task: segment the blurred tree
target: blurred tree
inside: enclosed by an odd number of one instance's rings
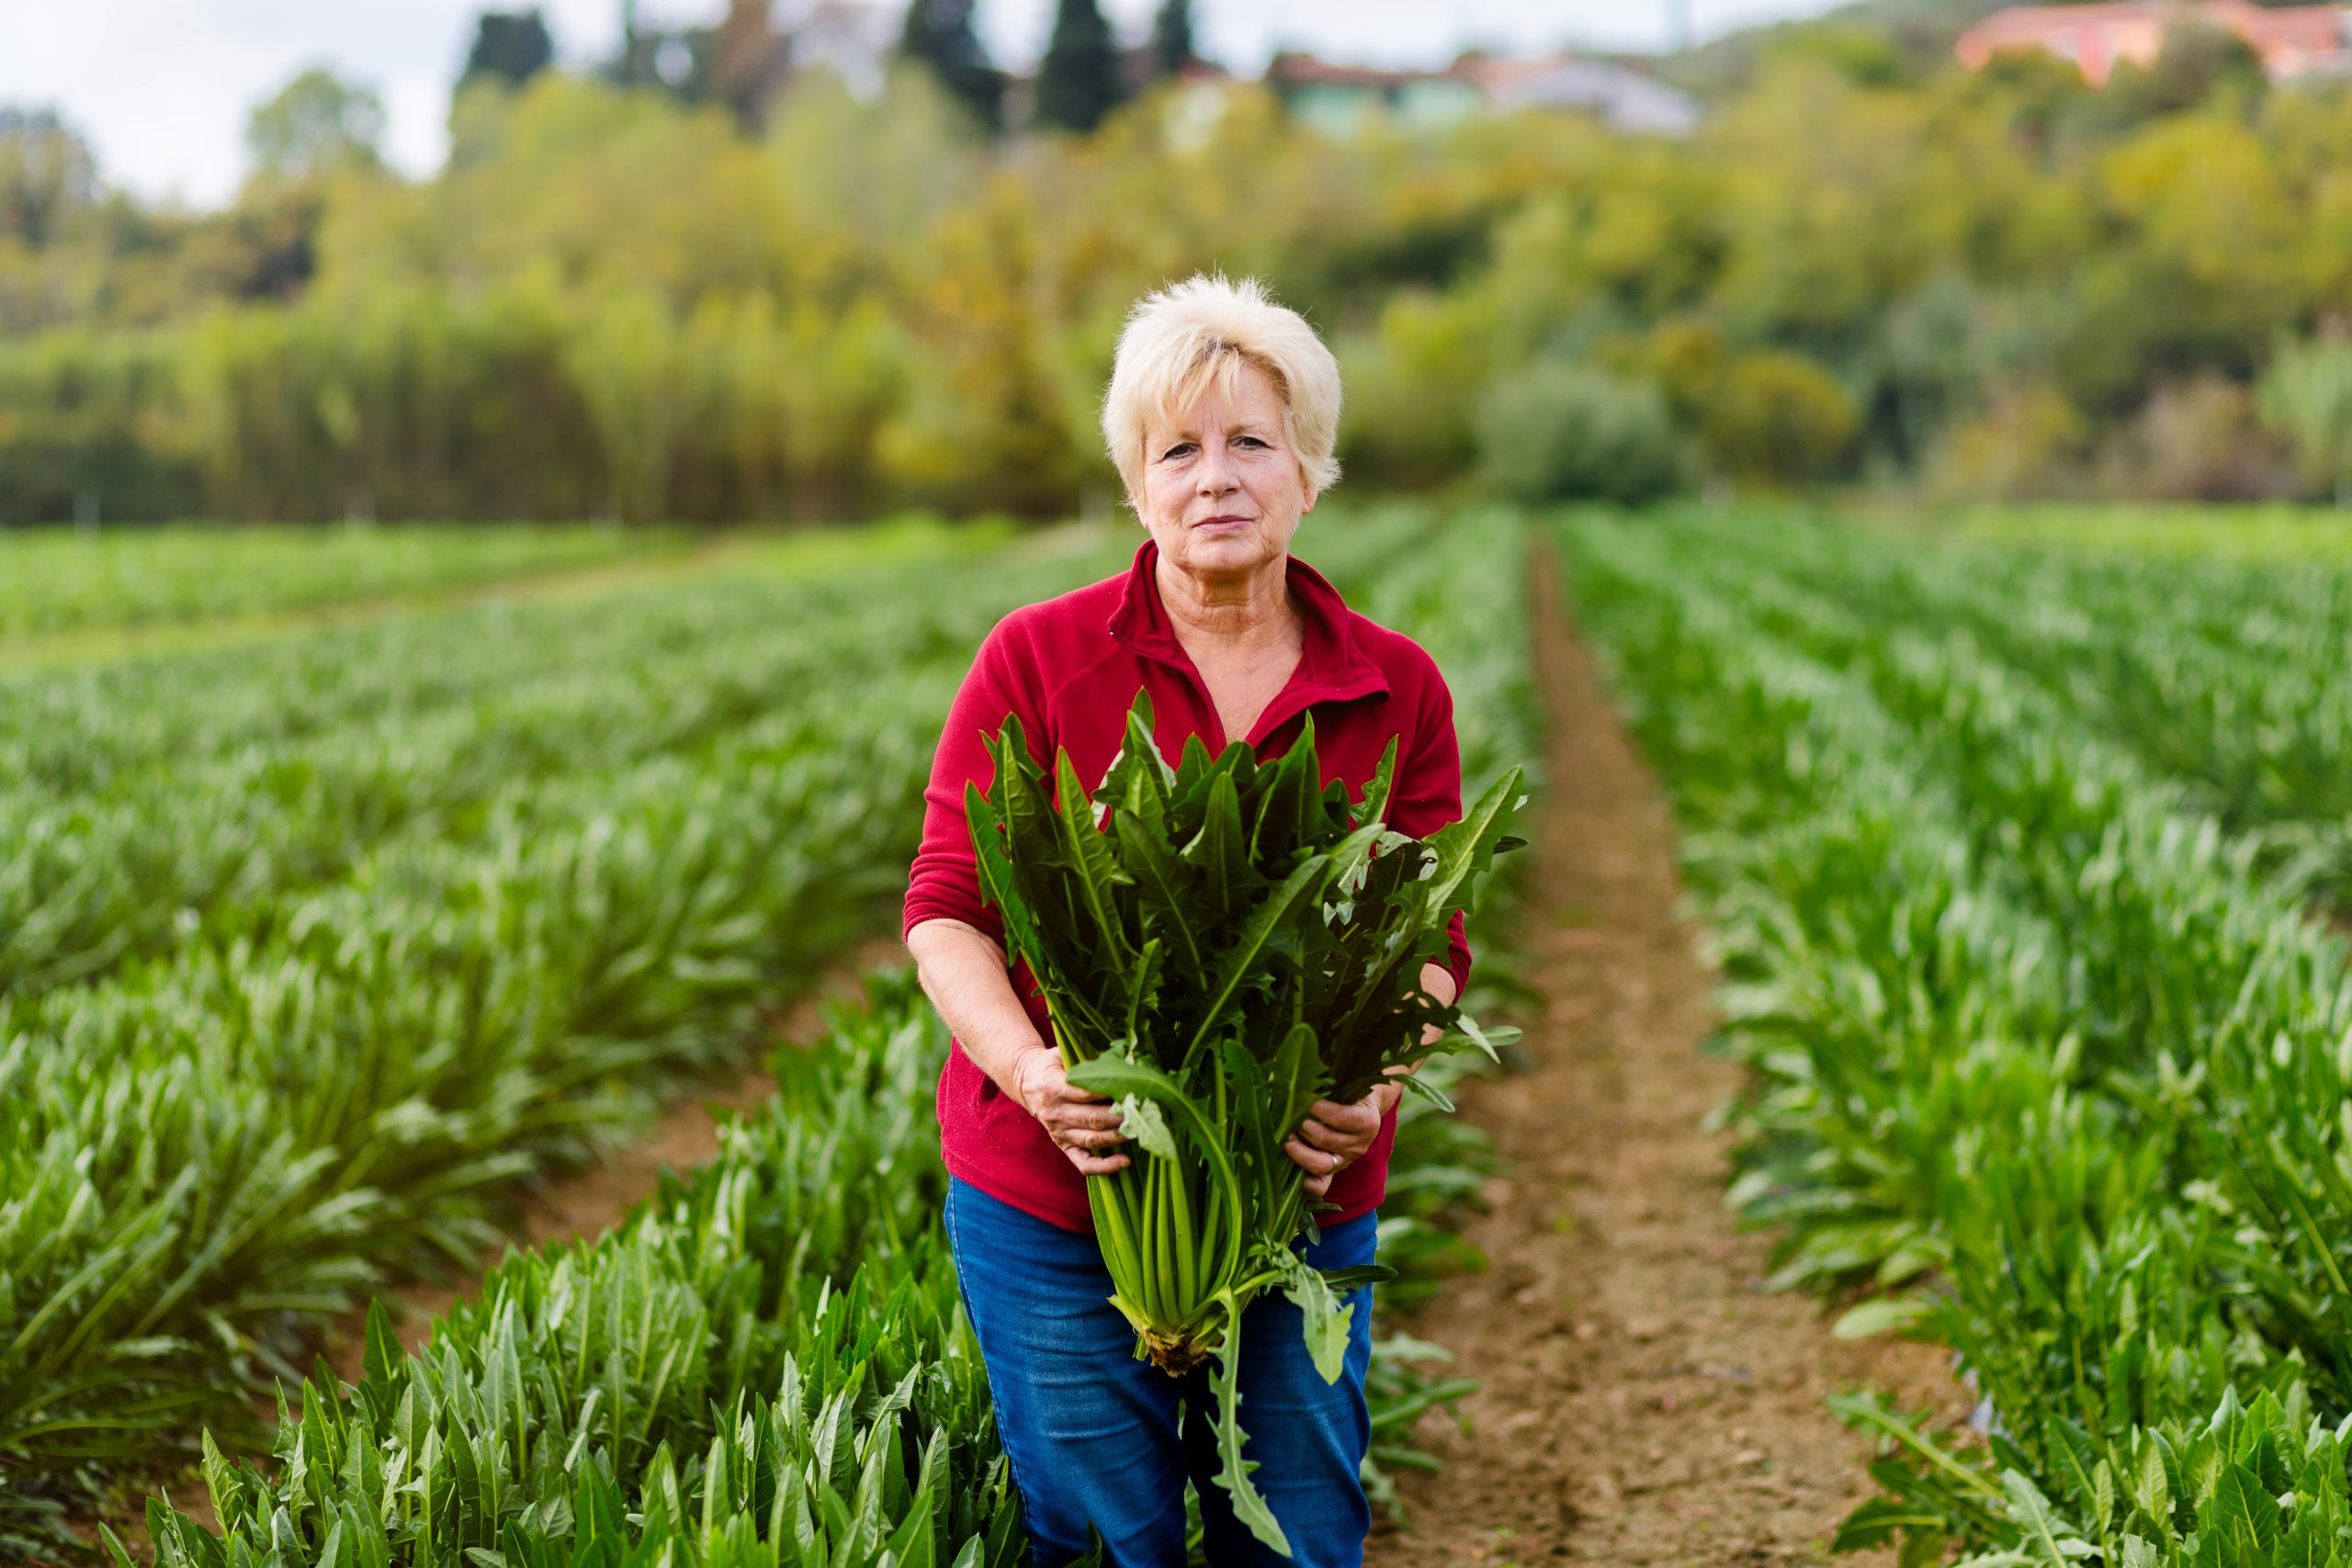
[[[650,25],[641,20],[636,0],[622,0],[622,28],[617,51],[595,72],[606,81],[624,86],[657,89],[682,102],[699,103],[710,97],[714,91],[714,66],[719,28],[713,27]]]
[[[2224,95],[2239,108],[2260,101],[2269,84],[2258,56],[2244,39],[2228,28],[2191,19],[2166,28],[2157,58],[2144,69],[2127,62],[2118,64],[2100,97],[2117,123],[2124,124],[2193,109]]]
[[[2286,344],[2275,355],[2259,385],[2256,407],[2263,420],[2290,441],[2305,475],[2315,487],[2331,491],[2338,507],[2352,503],[2352,342],[2323,339]]]
[[[511,85],[519,85],[553,63],[553,40],[538,6],[517,12],[486,11],[480,15],[459,85],[485,78],[500,79]]]
[[[2247,502],[2281,492],[2286,444],[2258,424],[2249,389],[2242,384],[2210,373],[2160,385],[2130,422],[2114,432],[2098,455],[2098,487],[2102,496],[2174,502]]]
[[[1174,76],[1197,57],[1191,0],[1163,0],[1154,16],[1149,49],[1152,73],[1157,76]]]
[[[2157,382],[2208,369],[2251,380],[2276,337],[2307,318],[2295,261],[2308,220],[2255,132],[2231,113],[2186,113],[2152,120],[2097,158],[2084,185],[2104,212],[2107,239],[2084,254],[2057,287],[2063,302],[2050,350],[2051,371],[2072,402],[2099,422],[2128,418]]]
[[[1473,468],[1477,452],[1477,395],[1493,378],[1496,353],[1492,295],[1480,290],[1446,296],[1421,289],[1395,293],[1382,310],[1375,331],[1343,337],[1335,346],[1343,367],[1348,413],[1340,427],[1341,458],[1348,475],[1374,485],[1432,486],[1454,480]]]
[[[1058,0],[1054,27],[1037,76],[1035,115],[1039,125],[1081,132],[1092,131],[1124,96],[1118,47],[1095,0]]]
[[[1708,395],[1701,417],[1701,433],[1709,458],[1718,470],[1736,479],[1784,486],[1827,476],[1850,451],[1860,421],[1853,399],[1824,367],[1800,355],[1779,349],[1734,355]]]
[[[0,107],[0,236],[36,248],[51,243],[72,215],[89,208],[97,200],[96,161],[87,143],[51,110]]]
[[[1488,481],[1508,497],[1529,502],[1590,498],[1634,503],[1674,492],[1688,482],[1682,444],[1657,387],[1565,360],[1548,359],[1495,383],[1482,401],[1479,431]]]
[[[469,93],[467,108],[488,122],[468,128],[474,152],[434,185],[338,192],[319,237],[323,285],[338,293],[418,280],[465,289],[480,279],[546,270],[564,287],[599,295],[638,285],[656,290],[681,314],[705,292],[767,286],[794,276],[779,199],[790,188],[715,104],[684,109],[662,90],[625,90],[591,77],[550,71],[516,94]]]
[[[1996,352],[1987,338],[1993,308],[1962,276],[1946,269],[1893,305],[1882,321],[1875,344],[1858,359],[1867,387],[1868,415],[1880,425],[1885,447],[1904,462],[1916,461],[1929,450],[1937,433],[1962,412],[1976,405]]]
[[[257,166],[266,175],[298,179],[351,170],[372,170],[381,167],[379,147],[386,121],[381,102],[371,90],[346,83],[322,65],[301,72],[272,98],[251,111],[245,140]]]
[[[1760,51],[1760,61],[1767,69],[1784,67],[1793,62],[1813,62],[1825,65],[1856,85],[1873,87],[1896,86],[1908,74],[1905,61],[1894,38],[1880,28],[1826,22],[1791,23],[1771,30]]]
[[[619,45],[616,55],[602,72],[609,79],[626,86],[650,85],[656,81],[651,57],[654,41],[639,26],[637,0],[620,0],[621,24]]]
[[[2065,182],[2050,178],[1995,114],[1969,107],[1964,81],[1912,91],[1860,88],[1813,62],[1770,70],[1753,93],[1702,130],[1707,166],[1724,196],[1711,221],[1723,230],[1725,261],[1714,299],[1726,325],[1740,340],[1778,339],[1827,359],[1857,352],[1887,301],[1904,297],[1946,265],[1975,276],[2064,276],[2098,247],[2100,212]]]
[[[764,124],[769,103],[785,80],[790,59],[789,40],[779,37],[771,24],[772,0],[729,0],[727,15],[716,31],[711,47],[710,75],[712,91],[733,110],[740,122],[753,130]]]
[[[1001,128],[1004,78],[989,59],[975,25],[975,0],[910,0],[902,25],[899,51],[902,56],[921,63],[989,130]]]
[[[1860,412],[1854,399],[1825,366],[1786,350],[1734,348],[1717,323],[1703,317],[1684,313],[1666,320],[1645,339],[1605,355],[1624,373],[1660,389],[1678,424],[1697,434],[1712,470],[1729,479],[1785,486],[1826,476],[1850,453],[1860,427]]]
[[[2005,126],[2013,140],[2038,158],[2052,159],[2075,141],[2103,133],[2098,89],[2092,87],[2072,62],[2041,49],[1996,51],[1983,68],[1967,75],[1957,97],[1967,110],[1991,115]]]
[[[1992,399],[1983,412],[1962,418],[1947,429],[1924,476],[1927,492],[1942,499],[2007,501],[2078,496],[2084,490],[2083,466],[2093,433],[2088,423],[2062,392],[2048,385],[2028,384],[2008,388]]]

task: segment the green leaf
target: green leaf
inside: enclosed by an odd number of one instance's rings
[[[1304,1339],[1316,1371],[1328,1384],[1335,1384],[1342,1373],[1353,1313],[1352,1303],[1343,1304],[1326,1278],[1295,1252],[1285,1248],[1279,1260],[1285,1296],[1302,1312]]]
[[[1404,1092],[1422,1099],[1442,1112],[1453,1112],[1456,1109],[1455,1103],[1441,1089],[1419,1074],[1399,1075],[1397,1079]]]
[[[1327,863],[1318,855],[1302,863],[1254,909],[1229,943],[1215,955],[1216,972],[1209,983],[1199,1029],[1185,1051],[1185,1059],[1191,1060],[1216,1027],[1244,985],[1275,954],[1296,950],[1295,922],[1301,907],[1318,883]]]
[[[1841,1314],[1832,1326],[1833,1337],[1841,1339],[1865,1338],[1909,1328],[1929,1311],[1928,1303],[1917,1297],[1877,1297],[1860,1303]]]
[[[1311,838],[1320,800],[1319,765],[1315,747],[1312,712],[1303,717],[1301,733],[1281,759],[1259,772],[1256,812],[1250,840],[1250,858],[1260,869],[1277,865]]]
[[[1202,936],[1214,928],[1204,916],[1194,875],[1144,824],[1137,824],[1145,830],[1118,832],[1116,852],[1128,877],[1136,887],[1144,931],[1168,945],[1175,961],[1188,973],[1198,973],[1203,967]]]
[[[2066,1568],[2070,1563],[2097,1555],[2097,1548],[2084,1539],[2057,1512],[2030,1479],[2012,1469],[2003,1472],[2002,1484],[2008,1499],[2010,1517],[2021,1530],[2021,1540],[2017,1560],[2038,1568]]]
[[[1454,1020],[1460,1033],[1485,1054],[1488,1060],[1499,1064],[1498,1044],[1515,1043],[1521,1032],[1515,1029],[1500,1030],[1491,1032],[1485,1031],[1469,1014],[1462,1013]]]
[[[1489,869],[1503,835],[1503,825],[1521,800],[1522,771],[1515,766],[1484,791],[1460,821],[1449,824],[1425,840],[1434,855],[1434,867],[1425,879],[1423,890],[1430,915],[1442,924],[1455,908],[1466,902],[1464,895],[1473,877]]]
[[[1355,818],[1359,826],[1385,825],[1394,782],[1399,738],[1391,736],[1355,813]]]
[[[1123,977],[1133,967],[1134,953],[1122,916],[1116,888],[1132,881],[1118,865],[1106,837],[1090,818],[1090,798],[1080,783],[1067,750],[1059,750],[1056,760],[1057,797],[1055,810],[1073,874],[1069,882],[1077,896],[1077,904],[1092,924],[1086,935],[1102,965],[1112,975]]]
[[[1238,795],[1230,769],[1221,767],[1210,779],[1204,822],[1198,833],[1179,852],[1179,859],[1200,872],[1210,920],[1219,922],[1233,919],[1247,908],[1252,890],[1263,880],[1250,863]]]
[[[1386,1283],[1399,1278],[1399,1270],[1389,1265],[1375,1263],[1320,1271],[1326,1283],[1334,1293],[1342,1295],[1364,1286]],[[1438,1350],[1434,1346],[1427,1348]]]
[[[1171,1160],[1178,1157],[1177,1148],[1159,1105],[1132,1093],[1119,1100],[1116,1108],[1120,1117],[1119,1132],[1148,1154]]]
[[[1264,1545],[1287,1559],[1294,1554],[1273,1513],[1249,1477],[1258,1461],[1246,1460],[1241,1453],[1247,1438],[1238,1420],[1242,1399],[1238,1387],[1239,1333],[1229,1334],[1215,1354],[1218,1371],[1215,1384],[1217,1406],[1215,1417],[1217,1450],[1222,1463],[1213,1481],[1228,1492],[1236,1517]]]
[[[367,1383],[381,1385],[390,1382],[405,1359],[405,1353],[400,1343],[390,1313],[381,1297],[371,1295],[365,1317],[362,1378]]]
[[[2200,1519],[2200,1526],[2218,1531],[2251,1561],[2267,1562],[2275,1547],[2278,1533],[2278,1507],[2276,1499],[2264,1490],[2258,1478],[2243,1464],[2232,1463],[2222,1471],[2214,1495]]]

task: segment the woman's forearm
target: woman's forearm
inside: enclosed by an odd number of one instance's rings
[[[1019,1097],[1014,1072],[1022,1055],[1047,1047],[1013,991],[1003,950],[988,934],[959,919],[935,919],[920,922],[907,933],[906,943],[916,963],[920,983],[963,1050],[1004,1092]]]

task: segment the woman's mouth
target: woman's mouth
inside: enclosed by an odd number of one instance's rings
[[[1230,515],[1220,515],[1202,520],[1191,525],[1196,530],[1225,532],[1246,526],[1250,519]]]

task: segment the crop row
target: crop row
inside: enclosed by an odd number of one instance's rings
[[[2273,863],[2339,905],[2352,899],[2352,685],[2340,677],[2352,649],[2352,571],[2314,562],[1978,547],[1928,551],[1870,542],[1844,531],[1748,518],[1719,545],[1749,558],[1776,558],[1849,607],[1962,626],[2099,730],[2138,752],[2154,769],[2194,785],[2199,804],[2231,830],[2258,836]]]
[[[0,681],[0,779],[39,781],[61,791],[107,791],[153,772],[258,746],[284,746],[357,724],[378,724],[471,703],[518,686],[639,659],[682,655],[767,626],[785,633],[799,621],[839,617],[863,574],[971,561],[1008,543],[1003,527],[908,521],[738,542],[689,561],[584,590],[515,592],[468,607],[421,611],[245,644],[186,651],[175,656],[92,661]]]
[[[1996,655],[1961,622],[1937,622],[1900,600],[1849,604],[1702,526],[1642,530],[1586,519],[1566,529],[1581,620],[1685,825],[1685,873],[1704,901],[1725,987],[1726,1037],[1753,1076],[1735,1117],[1744,1134],[1736,1198],[1752,1219],[1781,1226],[1781,1282],[1885,1291],[1848,1314],[1849,1332],[1899,1325],[1952,1346],[1983,1395],[1984,1442],[1952,1441],[1870,1397],[1841,1402],[1890,1449],[1873,1471],[1887,1494],[1848,1521],[1848,1545],[1907,1536],[1924,1562],[1948,1533],[1993,1551],[1986,1562],[2323,1562],[2352,1560],[2345,1458],[2352,1154],[2338,1111],[2352,1077],[2352,991],[2344,948],[2183,790]]]
[[[305,608],[609,561],[675,540],[608,527],[492,527],[404,525],[382,528],[345,527],[306,531],[190,526],[107,531],[91,538],[60,530],[0,533],[0,641],[69,629],[184,622],[243,614]]]
[[[2233,505],[2187,504],[2131,505],[2042,503],[1962,507],[1941,519],[1941,532],[1955,539],[1998,547],[2056,548],[2118,558],[2133,557],[2204,570],[2221,562],[2266,562],[2298,568],[2352,565],[2352,534],[2344,513],[2286,503]]]
[[[898,566],[826,574],[689,581],[578,604],[429,618],[424,628],[299,640],[269,660],[209,656],[133,667],[94,701],[69,677],[0,685],[0,746],[17,766],[0,790],[0,989],[17,998],[103,974],[127,960],[204,941],[208,920],[246,931],[266,921],[288,895],[345,874],[379,843],[462,838],[555,778],[692,755],[808,690],[844,684],[911,658],[943,663],[1046,567],[972,572],[967,592],[942,600],[917,592],[922,569]],[[214,715],[200,736],[181,715]]]

